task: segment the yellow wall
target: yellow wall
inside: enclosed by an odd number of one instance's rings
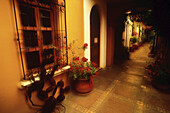
[[[14,19],[12,4],[10,0],[0,0],[0,40],[1,38],[0,45],[0,52],[1,50],[0,57],[0,70],[1,74],[0,81],[0,112],[3,113],[23,113],[21,107],[23,107],[23,109],[27,110],[29,109],[25,102],[24,95],[24,93],[17,88],[17,84],[21,78],[22,72],[20,63],[20,59],[18,47],[16,39],[16,33]]]
[[[67,33],[68,45],[73,42],[74,39],[75,41],[74,47],[73,47],[76,52],[76,55],[81,57],[84,56],[84,51],[80,50],[82,49],[77,49],[77,47],[82,47],[84,43],[84,24],[83,20],[84,22],[83,9],[83,0],[66,0],[66,9],[67,25]],[[70,50],[69,52],[69,57],[70,59],[72,54]]]

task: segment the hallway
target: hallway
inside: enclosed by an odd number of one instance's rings
[[[63,102],[63,104],[66,108],[66,113],[170,113],[170,94],[166,94],[159,91],[152,87],[150,80],[145,69],[145,67],[150,61],[151,63],[153,59],[148,57],[149,49],[149,44],[146,43],[137,50],[135,52],[131,53],[130,60],[127,61],[120,65],[116,65],[113,67],[101,70],[98,76],[94,78],[94,86],[95,84],[93,91],[87,94],[82,95],[73,93],[72,90],[68,95],[67,93],[66,98]]]

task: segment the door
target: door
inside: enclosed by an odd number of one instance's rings
[[[100,16],[98,11],[97,6],[94,6],[91,11],[90,18],[90,38],[91,48],[90,46],[91,53],[90,51],[91,55],[91,61],[95,63],[96,63],[97,67],[99,67],[100,61]]]

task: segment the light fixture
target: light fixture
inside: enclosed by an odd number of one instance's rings
[[[130,14],[131,13],[130,9],[129,11],[125,12],[125,14]]]

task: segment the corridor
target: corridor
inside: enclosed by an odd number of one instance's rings
[[[87,94],[79,95],[81,94],[75,94],[75,93],[71,91],[70,93],[66,95],[66,99],[63,102],[63,104],[66,108],[66,113],[170,113],[170,94],[166,94],[157,90],[154,88],[152,86],[146,70],[145,71],[145,66],[151,62],[153,61],[153,59],[148,57],[149,49],[149,44],[146,43],[137,50],[135,52],[131,53],[130,60],[110,68],[100,70],[98,76],[94,78],[94,86],[95,84],[93,91]]]

